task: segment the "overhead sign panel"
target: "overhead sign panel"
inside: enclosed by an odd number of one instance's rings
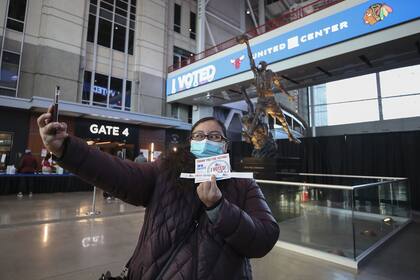
[[[257,64],[263,60],[269,64],[283,60],[328,46],[352,39],[406,22],[420,18],[420,0],[405,1],[389,0],[384,2],[368,1],[338,13],[303,26],[256,44],[251,44],[254,58]],[[207,63],[194,68],[189,67],[185,70],[181,69],[168,75],[166,90],[168,96],[206,84],[250,70],[249,60],[245,47],[241,50],[221,57],[219,56],[213,60],[209,58]]]

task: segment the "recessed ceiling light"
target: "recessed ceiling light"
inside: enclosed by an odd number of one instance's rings
[[[250,14],[250,10],[247,9],[246,12],[246,14],[250,15],[248,14]]]

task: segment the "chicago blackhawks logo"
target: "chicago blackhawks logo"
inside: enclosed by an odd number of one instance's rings
[[[391,7],[384,3],[380,4],[381,3],[376,3],[372,5],[365,11],[364,17],[364,21],[366,24],[373,25],[380,21],[384,20],[393,10]]]

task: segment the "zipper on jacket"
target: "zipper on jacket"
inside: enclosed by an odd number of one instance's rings
[[[197,253],[198,249],[197,243],[198,239],[198,231],[196,231],[199,225],[199,221],[198,220],[194,220],[195,228],[195,235],[193,239],[192,253],[193,263],[192,272],[193,276],[192,278],[193,280],[197,280],[198,278],[198,251]]]

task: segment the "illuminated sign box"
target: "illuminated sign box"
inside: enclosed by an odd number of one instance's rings
[[[420,0],[404,1],[391,0],[383,2],[368,1],[301,27],[269,39],[265,41],[251,45],[253,56],[257,64],[263,60],[270,64],[284,60],[325,47],[329,46],[365,35],[409,21],[420,18]],[[176,71],[168,75],[166,90],[168,96],[225,78],[245,72],[250,70],[249,59],[244,45],[242,50],[217,58],[195,68]]]

